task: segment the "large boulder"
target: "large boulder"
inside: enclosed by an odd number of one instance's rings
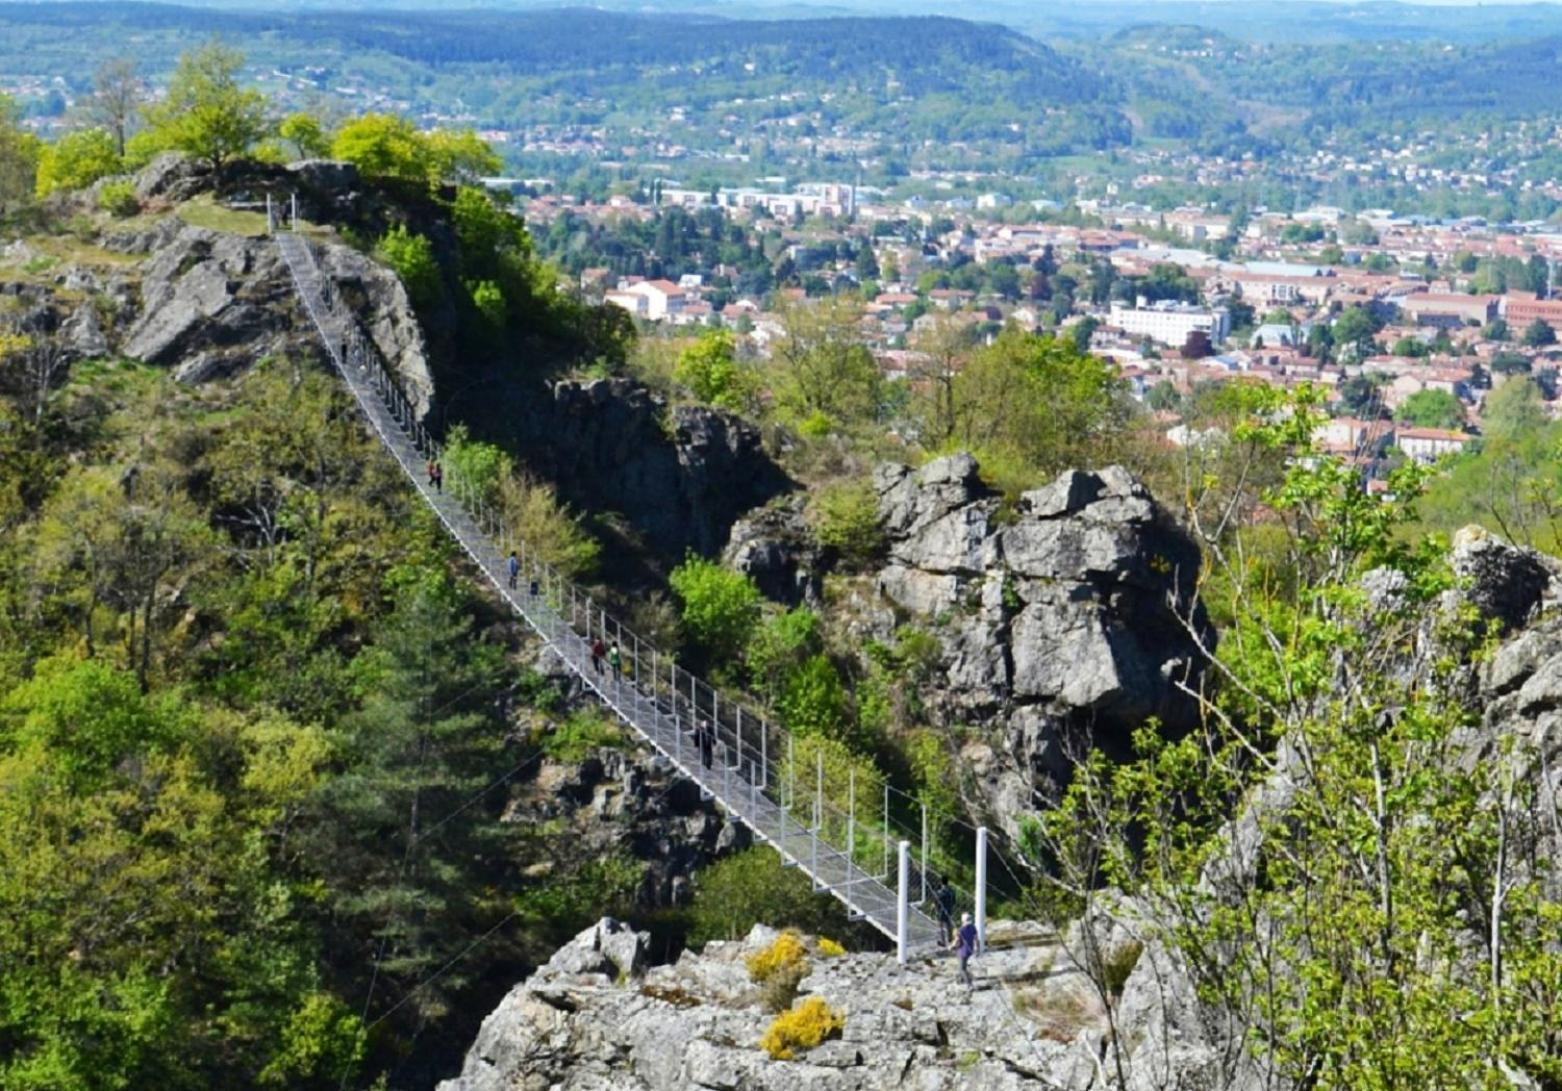
[[[733,524],[722,557],[723,563],[749,577],[768,599],[794,607],[805,603],[818,604],[821,592],[821,549],[803,515],[804,503],[800,495],[792,494],[746,515]]]
[[[919,470],[893,465],[880,466],[874,476],[889,559],[876,575],[877,590],[906,618],[939,636],[943,668],[930,690],[935,718],[980,729],[969,738],[964,756],[976,775],[974,808],[1013,834],[1022,815],[1039,804],[1068,775],[1071,751],[1088,744],[1123,752],[1133,731],[1154,716],[1170,731],[1184,730],[1197,718],[1197,704],[1188,694],[1212,634],[1192,595],[1201,562],[1198,548],[1127,471],[1115,466],[1096,472],[1068,471],[1043,488],[1026,493],[1009,511],[981,484],[977,462],[966,453],[933,460]]]

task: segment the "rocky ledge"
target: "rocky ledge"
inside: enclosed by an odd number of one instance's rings
[[[773,1060],[757,1044],[773,1018],[746,972],[745,958],[775,940],[775,931],[759,925],[743,941],[709,944],[702,953],[687,951],[672,965],[647,966],[646,935],[607,918],[580,935],[504,999],[484,1023],[458,1077],[438,1085],[441,1091],[666,1091],[700,1088],[718,1091],[869,1091],[908,1087],[926,1091],[1007,1091],[1022,1088],[1082,1089],[1102,1085],[1105,1024],[1098,1001],[1061,948],[1036,926],[992,925],[993,949],[975,961],[977,988],[970,994],[957,982],[954,960],[942,956],[899,966],[892,955],[875,953],[821,957],[816,942],[799,997],[819,996],[845,1017],[840,1036],[787,1061]],[[1157,1034],[1140,1034],[1145,1043],[1165,1044]],[[1148,1005],[1141,1005],[1147,1020],[1158,1018]]]

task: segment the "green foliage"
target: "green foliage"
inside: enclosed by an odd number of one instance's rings
[[[381,238],[376,248],[376,255],[400,277],[414,305],[421,310],[428,310],[437,304],[443,292],[442,278],[432,245],[426,237],[410,232],[405,225],[397,224]]]
[[[1490,1063],[1499,1054],[1532,1073],[1548,1071],[1556,1052],[1535,1025],[1552,1001],[1552,987],[1532,988],[1534,970],[1557,981],[1557,955],[1541,938],[1552,915],[1536,873],[1511,869],[1528,804],[1514,777],[1526,760],[1515,750],[1470,767],[1463,737],[1474,715],[1462,702],[1461,661],[1481,648],[1467,619],[1432,606],[1454,582],[1438,543],[1406,539],[1426,472],[1410,465],[1394,472],[1387,500],[1367,495],[1354,468],[1311,447],[1322,396],[1305,388],[1292,397],[1273,394],[1237,434],[1285,453],[1284,474],[1263,496],[1285,528],[1278,540],[1295,581],[1279,584],[1243,558],[1226,576],[1237,586],[1231,623],[1216,654],[1224,683],[1211,698],[1203,727],[1176,741],[1147,726],[1135,736],[1136,760],[1115,766],[1097,754],[1079,767],[1059,806],[1032,828],[1034,843],[1056,865],[1050,883],[1064,905],[1080,912],[1107,883],[1139,900],[1149,933],[1183,961],[1202,1000],[1242,1027],[1251,1050],[1284,1081],[1305,1080],[1320,1088],[1499,1087],[1508,1079]],[[1238,806],[1255,823],[1262,866],[1234,863],[1224,829]],[[1082,960],[1105,997],[1124,974],[1115,956],[1086,948]],[[1439,653],[1407,672],[1403,654],[1436,615]],[[1370,597],[1359,581],[1383,565],[1404,576],[1397,595]],[[1277,772],[1307,769],[1295,792],[1269,794]],[[1491,902],[1491,890],[1523,891],[1502,907]],[[1474,975],[1454,969],[1470,958],[1487,963]],[[1501,952],[1486,944],[1500,931]]]
[[[282,119],[277,128],[277,136],[292,146],[298,159],[324,158],[330,154],[331,142],[318,118],[308,113],[296,112]]]
[[[841,481],[829,485],[815,494],[812,513],[817,537],[821,544],[834,549],[851,565],[864,565],[874,559],[882,549],[884,539],[879,517],[877,493],[868,481]]]
[[[536,881],[523,890],[515,899],[516,912],[543,938],[543,942],[555,946],[570,938],[605,915],[621,915],[631,904],[644,878],[644,866],[625,853],[590,858],[573,869],[563,870]]]
[[[44,145],[37,164],[36,192],[41,199],[58,190],[70,191],[85,188],[101,178],[121,172],[122,164],[114,137],[104,129],[90,128],[77,130],[61,136],[55,143]]]
[[[490,280],[465,281],[465,285],[475,310],[491,331],[498,333],[507,325],[508,309],[504,293],[498,284]]]
[[[755,924],[761,923],[813,933],[844,927],[843,910],[833,898],[813,891],[811,881],[798,870],[783,867],[780,857],[769,847],[758,846],[727,856],[698,872],[695,894],[690,906],[689,946],[699,947],[713,940],[736,940],[746,936]]]
[[[20,114],[12,98],[0,92],[0,208],[33,195],[36,188],[36,174],[42,146],[37,137],[23,128],[20,123]]]
[[[859,337],[860,307],[843,296],[790,306],[781,311],[783,336],[772,344],[772,382],[778,406],[799,424],[820,416],[837,425],[851,425],[876,419],[881,404],[882,378],[877,364]]]
[[[583,530],[577,518],[559,501],[553,486],[522,475],[512,475],[499,482],[499,509],[501,517],[514,536],[525,543],[529,556],[550,564],[568,576],[579,578],[588,577],[597,570],[601,550],[598,542]]]
[[[707,330],[679,353],[674,370],[674,378],[689,389],[696,398],[704,403],[732,410],[741,409],[745,401],[742,378],[735,356],[735,345],[731,333],[723,329]]]
[[[788,676],[777,706],[782,721],[789,731],[800,737],[817,736],[849,742],[854,734],[850,699],[838,672],[827,656],[817,653],[806,660]]]
[[[341,125],[332,142],[331,157],[353,163],[366,176],[424,182],[430,179],[432,166],[426,140],[410,121],[399,116],[384,114],[362,114]]]
[[[1542,319],[1537,319],[1525,329],[1522,340],[1525,346],[1534,348],[1548,347],[1557,343],[1557,337],[1555,331],[1549,324]]]
[[[1119,442],[1128,417],[1115,367],[1082,352],[1070,341],[1024,333],[1012,327],[1004,330],[993,344],[978,351],[956,377],[953,386],[955,428],[949,446],[975,451],[985,471],[1020,485],[1049,477],[1065,467],[1097,464],[1100,454]]]
[[[471,439],[470,434],[465,425],[456,423],[448,432],[444,446],[444,469],[451,478],[460,480],[461,487],[483,503],[493,505],[499,498],[501,485],[513,475],[513,460],[496,445]]]
[[[1445,391],[1428,389],[1420,391],[1412,395],[1400,406],[1399,415],[1417,426],[1449,429],[1456,428],[1464,423],[1465,413],[1463,403],[1454,395]]]
[[[241,87],[238,77],[244,62],[244,56],[215,40],[181,55],[164,99],[146,109],[152,140],[161,147],[180,150],[219,169],[230,160],[243,154],[271,133],[266,100],[259,92]]]
[[[338,1086],[356,1072],[365,1052],[365,1035],[360,1021],[338,997],[323,993],[313,993],[303,998],[282,1029],[279,1049],[258,1074],[259,1085],[290,1088]]]
[[[127,218],[140,212],[140,202],[133,183],[126,181],[106,183],[100,190],[98,202],[101,209],[118,218]]]
[[[782,695],[789,679],[822,648],[819,616],[807,608],[799,608],[769,615],[754,629],[745,649],[746,662],[750,675],[762,691],[774,701]]]
[[[682,622],[687,636],[710,654],[719,658],[737,657],[745,649],[760,619],[761,594],[750,578],[715,563],[692,555],[670,573],[668,583],[680,600]]]
[[[331,143],[331,157],[354,163],[367,176],[436,185],[456,182],[467,183],[483,175],[498,173],[501,161],[471,130],[420,132],[411,121],[397,115],[369,113],[358,116],[342,124]]]
[[[542,751],[558,762],[579,763],[600,749],[622,749],[626,742],[623,731],[612,719],[595,707],[578,711],[543,736]]]

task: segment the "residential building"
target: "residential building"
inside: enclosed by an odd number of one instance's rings
[[[1112,303],[1107,324],[1131,336],[1148,338],[1161,344],[1181,347],[1193,331],[1201,331],[1208,335],[1212,344],[1223,342],[1230,332],[1229,314],[1224,308],[1204,309],[1196,305],[1170,301],[1160,301],[1147,305],[1142,298],[1132,308],[1118,301]]]
[[[1445,456],[1462,452],[1476,437],[1462,432],[1434,428],[1404,427],[1396,431],[1396,444],[1407,457],[1425,464],[1430,464]]]

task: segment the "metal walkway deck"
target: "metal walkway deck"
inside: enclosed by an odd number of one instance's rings
[[[865,814],[857,801],[854,776],[842,809],[840,788],[826,793],[823,755],[690,674],[602,611],[583,591],[532,555],[460,480],[447,477],[447,490],[436,490],[427,483],[426,463],[441,454],[390,371],[320,268],[308,241],[295,233],[279,232],[275,237],[300,300],[335,367],[379,439],[425,501],[513,609],[619,718],[737,819],[861,919],[898,943],[901,956],[937,945],[938,925],[914,903],[928,904],[925,815],[920,862],[909,849],[916,836],[891,818],[887,790],[882,814],[871,799]],[[622,678],[592,665],[589,648],[593,639],[619,643],[625,668]],[[714,731],[713,759],[707,767],[693,740],[697,722]],[[513,549],[521,562],[520,579],[511,587],[507,559]],[[797,750],[814,753],[814,767],[797,772]]]

